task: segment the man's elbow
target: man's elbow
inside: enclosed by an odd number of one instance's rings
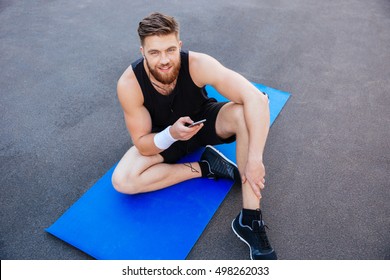
[[[138,149],[140,154],[143,156],[152,156],[156,154],[156,153],[148,149]]]
[[[146,146],[139,143],[134,143],[134,145],[137,149],[140,155],[145,156],[152,156],[157,154],[160,152],[157,152],[152,148]]]
[[[261,103],[266,105],[267,107],[269,103],[269,98],[267,94],[263,92],[260,92],[260,94],[258,94],[258,98],[259,97],[261,101],[260,101]]]
[[[268,95],[258,90],[255,90],[250,92],[245,96],[246,98],[247,99],[243,101],[245,102],[245,101],[252,104],[257,104],[263,106],[267,105],[268,107],[269,102]]]

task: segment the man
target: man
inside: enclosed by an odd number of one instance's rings
[[[113,186],[117,191],[128,194],[133,194],[158,190],[189,179],[200,177],[219,178],[223,177],[242,181],[243,209],[232,223],[232,229],[250,248],[251,259],[276,259],[276,253],[270,245],[266,233],[260,209],[261,192],[264,188],[265,180],[265,169],[263,163],[263,152],[269,128],[269,110],[267,97],[242,76],[226,68],[213,58],[204,54],[193,52],[182,52],[178,24],[174,18],[160,13],[153,13],[139,23],[138,32],[141,43],[140,51],[143,57],[131,65],[119,79],[117,88],[119,100],[123,108],[125,121],[134,145],[127,152],[117,165],[112,178]],[[237,144],[236,150],[238,167],[210,145],[232,142],[236,140]],[[179,164],[175,162],[182,156],[203,146],[207,146],[198,162]],[[232,102],[221,103],[207,97],[204,86],[208,84],[212,86]],[[204,123],[192,126],[193,122],[206,119]]]

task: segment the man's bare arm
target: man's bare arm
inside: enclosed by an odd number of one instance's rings
[[[247,179],[253,182],[261,181],[265,175],[265,170],[263,164],[263,154],[269,128],[270,121],[268,100],[266,96],[260,92],[257,88],[241,75],[223,66],[216,60],[208,55],[190,52],[190,69],[191,75],[195,83],[199,86],[203,86],[209,84],[216,88],[223,96],[236,103],[244,105],[244,114],[249,133],[249,147],[248,158],[243,176],[244,181]]]
[[[192,77],[199,87],[209,84],[216,88],[223,96],[236,103],[244,105],[245,116],[250,133],[250,150],[249,155],[262,155],[269,127],[269,111],[268,100],[266,96],[260,92],[257,88],[241,75],[225,67],[213,58],[206,55],[191,52],[194,63],[190,69]],[[251,141],[255,139],[257,141]]]
[[[152,127],[151,116],[143,104],[144,100],[141,90],[134,73],[130,66],[120,78],[117,85],[117,90],[118,98],[121,104],[124,114],[125,123],[134,144],[142,155],[153,155],[161,152],[154,144],[153,139],[155,134],[151,133]]]

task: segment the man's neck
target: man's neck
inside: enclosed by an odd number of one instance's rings
[[[157,80],[147,68],[147,70],[148,76],[150,81],[153,86],[160,94],[164,95],[168,95],[172,93],[175,87],[177,82],[177,77],[172,83],[168,84],[164,84],[158,81]]]
[[[150,80],[154,88],[160,93],[164,95],[168,95],[171,94],[174,89],[175,88],[177,79],[175,81],[170,84],[166,85],[161,84],[160,86],[158,83],[157,81],[157,83],[151,80]]]

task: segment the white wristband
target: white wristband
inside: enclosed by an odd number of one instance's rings
[[[156,146],[157,147],[162,150],[164,150],[170,147],[173,143],[177,141],[177,140],[172,137],[169,130],[171,126],[168,126],[167,128],[162,131],[158,133],[154,136],[154,142]]]

